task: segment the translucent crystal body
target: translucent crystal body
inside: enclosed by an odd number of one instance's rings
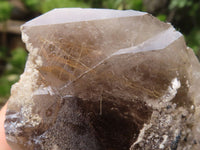
[[[200,129],[199,110],[200,96],[199,90],[200,84],[200,65],[192,50],[186,46],[183,36],[169,24],[161,22],[147,13],[129,10],[125,11],[116,10],[96,9],[65,8],[63,9],[55,9],[26,23],[21,27],[23,40],[26,44],[29,54],[24,73],[21,76],[20,81],[13,86],[8,104],[5,125],[7,141],[14,150],[100,150],[130,150],[143,149],[147,150],[170,149],[199,150]]]

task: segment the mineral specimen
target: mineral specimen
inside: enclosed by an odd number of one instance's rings
[[[117,10],[95,9],[66,8],[62,9],[55,9],[26,23],[21,27],[23,40],[26,44],[29,54],[24,73],[22,74],[19,82],[13,85],[7,109],[5,125],[7,141],[14,150],[129,150],[156,150],[160,149],[183,150],[200,150],[200,142],[200,65],[192,50],[186,46],[183,36],[168,23],[164,23],[146,13],[131,10],[123,11]]]

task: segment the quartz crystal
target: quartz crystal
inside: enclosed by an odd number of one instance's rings
[[[200,65],[192,50],[186,46],[183,35],[179,32],[169,23],[164,23],[147,13],[130,10],[123,11],[119,10],[68,8],[53,10],[26,23],[21,27],[22,37],[29,53],[24,72],[21,76],[19,82],[13,85],[8,103],[5,122],[6,138],[13,150],[157,150],[161,149],[182,150],[200,150]]]

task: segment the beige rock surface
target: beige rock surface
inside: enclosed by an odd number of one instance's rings
[[[183,150],[200,150],[200,94],[199,90],[200,84],[200,65],[192,50],[186,46],[183,36],[169,24],[161,22],[147,13],[129,10],[125,11],[96,9],[63,8],[65,9],[55,9],[24,24],[21,28],[23,40],[26,44],[29,54],[24,73],[20,76],[20,81],[13,85],[7,109],[5,125],[7,141],[14,150],[129,150],[156,150],[160,149]]]

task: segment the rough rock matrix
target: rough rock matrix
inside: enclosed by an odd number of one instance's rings
[[[7,142],[15,150],[137,150],[200,150],[200,65],[192,50],[186,46],[183,36],[169,24],[161,22],[147,13],[129,10],[125,11],[100,9],[88,9],[72,8],[70,9],[55,9],[26,23],[21,27],[23,40],[26,44],[29,54],[24,73],[20,76],[20,81],[12,86],[11,95],[8,104],[5,125]]]

